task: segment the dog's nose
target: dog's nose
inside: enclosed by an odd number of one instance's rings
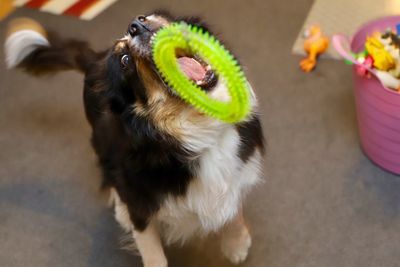
[[[130,25],[128,29],[129,34],[133,37],[139,35],[145,31],[146,29],[144,25],[138,20],[134,20]]]

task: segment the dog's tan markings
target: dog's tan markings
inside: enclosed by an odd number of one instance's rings
[[[9,24],[9,26],[6,33],[6,36],[9,36],[14,33],[23,30],[30,30],[35,31],[41,34],[42,36],[47,37],[47,34],[45,29],[37,22],[31,19],[27,18],[19,18],[12,20]]]
[[[167,267],[168,265],[166,257],[164,253],[161,240],[156,223],[155,223],[153,219],[143,232],[134,231],[133,234],[139,251],[142,258],[144,267]]]
[[[113,187],[110,191],[110,204],[115,206],[114,207],[114,214],[115,218],[120,225],[123,229],[124,231],[128,232],[132,231],[133,227],[129,214],[128,209],[126,204],[122,202],[117,192]]]
[[[111,189],[110,193],[110,204],[114,205],[115,213],[115,217],[125,231],[132,233],[134,239],[143,261],[145,267],[167,267],[167,260],[164,253],[162,246],[161,240],[156,223],[153,219],[144,231],[140,232],[135,230],[132,222],[130,218],[127,205],[121,201],[120,197],[115,189]]]
[[[118,40],[114,47],[114,52],[117,53],[121,53],[126,47],[126,40]]]
[[[221,249],[223,253],[232,263],[237,264],[243,262],[247,257],[249,249],[251,245],[251,237],[248,229],[244,221],[242,209],[240,209],[238,213],[232,221],[226,225],[222,231],[221,242]]]
[[[151,15],[146,18],[147,22],[153,29],[157,29],[161,27],[165,26],[169,24],[169,21],[161,16],[153,15]]]
[[[184,122],[189,122],[193,120],[195,121],[203,117],[201,114],[181,100],[181,99],[174,97],[167,92],[165,86],[157,75],[148,65],[148,63],[139,60],[137,63],[137,67],[138,71],[147,93],[148,101],[146,104],[138,103],[135,104],[134,108],[137,113],[151,118],[153,122],[159,130],[167,133],[179,139],[184,139]]]
[[[182,142],[185,142],[189,136],[193,134],[193,128],[199,127],[202,125],[205,127],[210,124],[211,119],[188,104],[179,98],[170,94],[164,84],[159,77],[149,65],[147,61],[143,60],[138,60],[136,63],[139,75],[146,89],[147,103],[136,103],[133,108],[137,114],[150,118],[158,130],[159,130],[173,136]]]
[[[138,60],[136,65],[137,65],[138,72],[145,87],[147,92],[148,101],[147,105],[153,105],[158,102],[164,102],[166,99],[167,95],[164,88],[162,83],[159,78],[154,71],[150,68],[148,63],[146,61],[142,60]]]

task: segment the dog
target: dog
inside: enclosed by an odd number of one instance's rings
[[[257,109],[257,99],[251,91],[251,114],[237,124],[228,124],[203,114],[185,102],[164,82],[152,59],[151,39],[157,31],[170,23],[183,21],[211,31],[198,17],[175,17],[165,12],[155,12],[149,15],[138,16],[129,24],[127,32],[107,50],[96,53],[86,42],[73,39],[62,39],[56,34],[46,31],[38,22],[24,18],[14,20],[9,24],[5,46],[6,62],[9,68],[17,67],[33,75],[51,74],[63,70],[77,70],[84,74],[84,102],[86,117],[92,128],[92,145],[98,157],[103,176],[102,186],[110,191],[116,220],[135,242],[145,267],[164,267],[168,265],[162,244],[182,243],[194,236],[204,236],[210,233],[219,233],[221,237],[221,251],[227,259],[234,263],[240,263],[246,259],[251,243],[251,237],[243,217],[242,202],[246,194],[261,178],[261,166],[264,154],[264,137]],[[229,101],[230,97],[223,79],[202,58],[177,50],[177,59],[182,72],[211,97],[223,101]]]

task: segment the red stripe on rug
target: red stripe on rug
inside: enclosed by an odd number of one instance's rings
[[[62,13],[65,15],[77,16],[78,17],[95,3],[99,2],[99,0],[80,0],[80,1],[76,3]]]
[[[49,1],[50,0],[32,0],[28,2],[24,5],[27,7],[31,8],[38,9],[44,5],[45,3]]]

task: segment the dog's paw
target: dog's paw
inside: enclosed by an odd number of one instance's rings
[[[143,266],[146,267],[168,267],[168,264],[164,263],[166,264],[161,264],[161,265],[159,263],[150,265],[148,264]]]
[[[249,249],[251,246],[251,237],[246,227],[244,227],[241,232],[234,235],[227,235],[222,237],[221,244],[221,250],[225,257],[233,263],[238,264],[246,260],[248,253]]]
[[[148,263],[146,263],[145,262],[144,267],[168,267],[168,264],[166,260],[162,260],[160,261],[156,261]]]

